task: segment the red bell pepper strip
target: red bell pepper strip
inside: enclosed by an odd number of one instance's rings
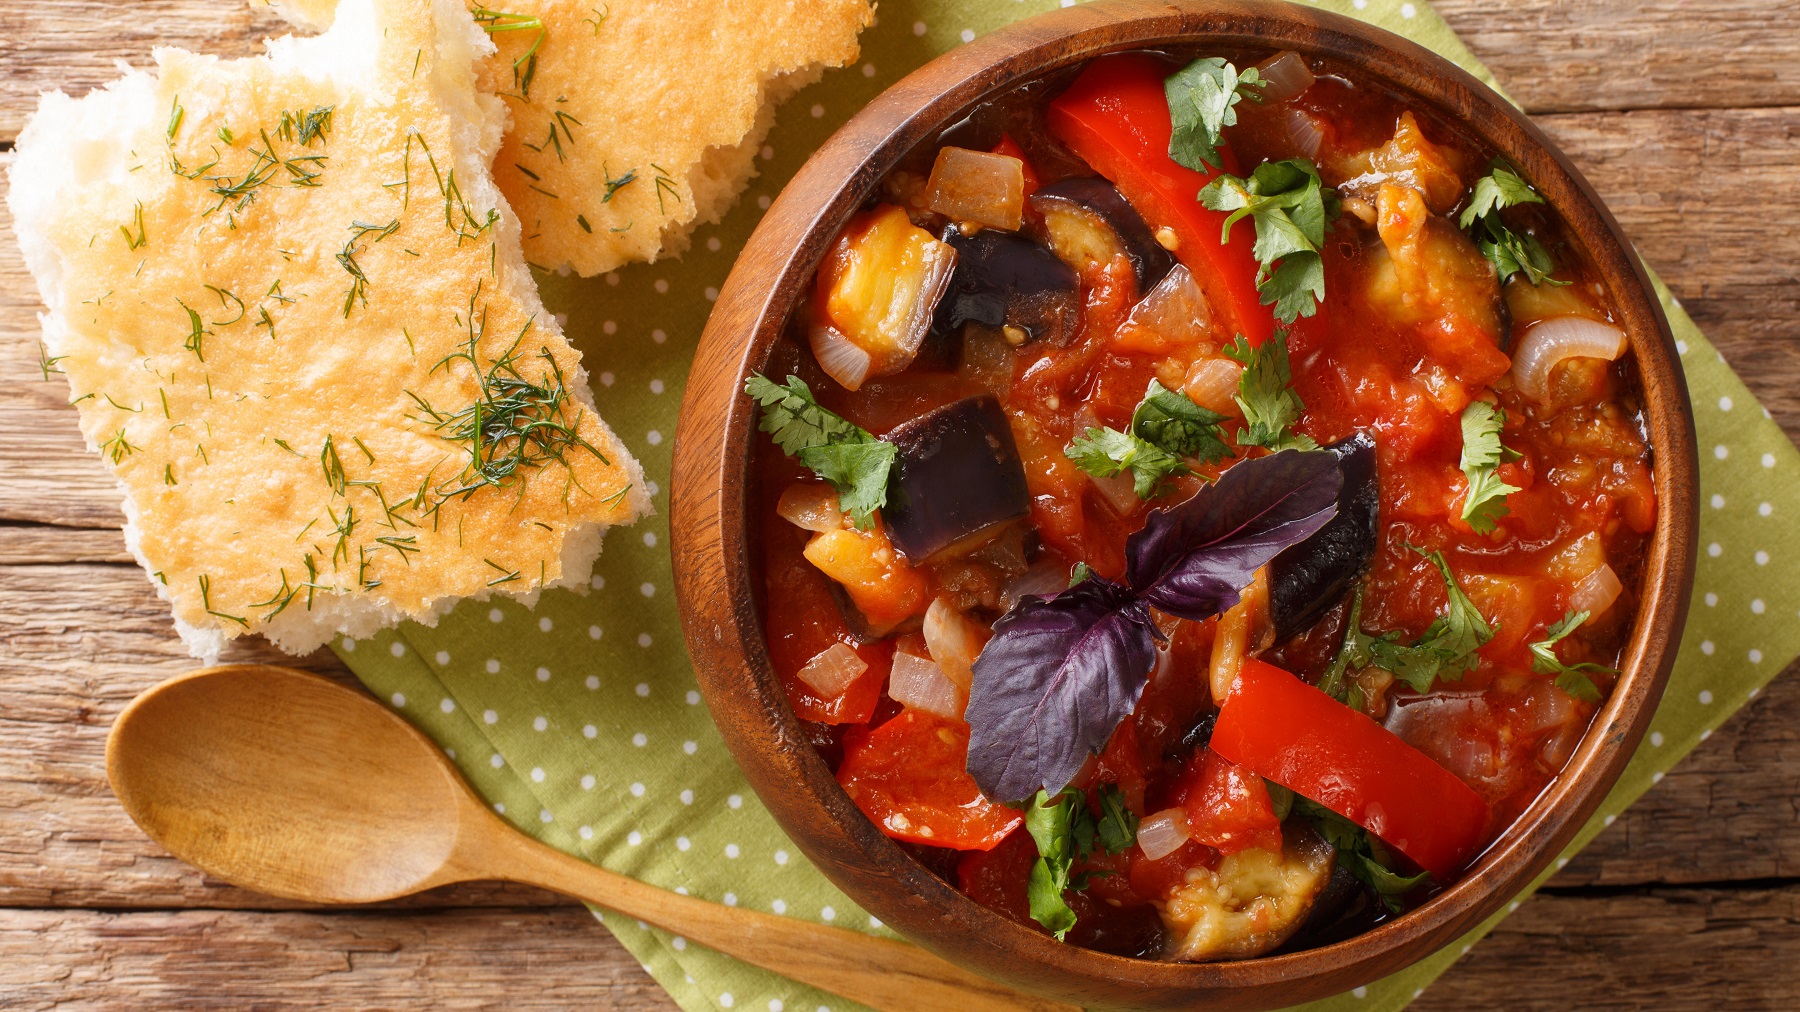
[[[1285,671],[1255,659],[1244,660],[1239,678],[1221,708],[1209,746],[1225,757],[1328,808],[1367,829],[1438,878],[1446,879],[1462,868],[1483,844],[1489,816],[1487,805],[1470,786],[1364,714],[1342,704]]]
[[[906,841],[961,850],[990,850],[1024,821],[1021,812],[985,799],[966,769],[969,726],[908,708],[872,731],[853,730],[845,739],[845,754],[836,776],[855,804],[889,837]]]
[[[1236,227],[1229,242],[1220,243],[1226,214],[1206,209],[1198,200],[1199,191],[1219,173],[1194,171],[1175,162],[1168,153],[1172,124],[1163,84],[1170,72],[1159,60],[1144,54],[1120,54],[1095,60],[1047,110],[1050,132],[1095,170],[1114,184],[1154,231],[1167,226],[1179,241],[1173,254],[1187,267],[1226,326],[1258,346],[1272,334],[1276,324],[1270,307],[1262,305],[1256,286],[1257,262],[1253,255],[1253,228]],[[1236,160],[1228,147],[1219,149],[1227,171],[1237,174]]]

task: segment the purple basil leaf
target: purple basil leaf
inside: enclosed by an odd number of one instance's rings
[[[1312,535],[1334,517],[1342,478],[1335,455],[1327,452],[1286,451],[1241,462],[1226,470],[1218,481],[1177,506],[1151,512],[1143,529],[1129,537],[1126,546],[1128,582],[1142,600],[1173,616],[1198,621],[1217,615],[1237,603],[1241,589],[1250,583],[1256,571],[1284,549]]]
[[[1028,798],[1042,788],[1054,795],[1065,787],[1091,755],[1103,750],[1114,729],[1133,710],[1146,682],[1155,649],[1148,609],[1126,588],[1094,576],[1048,599],[1028,597],[996,623],[995,634],[977,658],[966,718],[972,730],[966,767],[986,797],[1009,802]]]

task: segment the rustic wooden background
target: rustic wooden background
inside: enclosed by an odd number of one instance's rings
[[[36,296],[0,211],[0,603],[0,1007],[494,1006],[671,1009],[668,998],[582,908],[540,891],[497,885],[448,888],[404,902],[357,910],[313,909],[232,889],[173,860],[141,835],[116,805],[103,778],[103,739],[114,716],[140,690],[191,667],[148,583],[123,550],[116,491],[95,458],[83,449],[62,379],[38,374]],[[1596,184],[1643,252],[1791,436],[1800,428],[1800,0],[1438,0],[1435,6]],[[1417,1008],[1795,1007],[1800,997],[1800,684],[1789,670],[1428,992]],[[41,89],[81,92],[114,76],[115,59],[142,65],[152,44],[177,44],[224,55],[248,54],[276,23],[233,0],[0,0],[0,162]],[[277,660],[268,648],[246,646],[231,659]],[[324,652],[304,665],[348,677]]]

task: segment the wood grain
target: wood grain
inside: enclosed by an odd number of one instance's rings
[[[232,1009],[394,1008],[552,1010],[585,1008],[664,1012],[677,1008],[628,953],[581,908],[546,909],[456,909],[430,915],[391,911],[359,913],[257,913],[197,910],[126,914],[88,911],[0,910],[0,1006],[10,1010],[44,1010],[74,1007],[123,1011],[149,1008]]]
[[[1528,112],[1787,106],[1800,104],[1800,65],[1794,61],[1795,40],[1800,37],[1800,3],[1784,0],[1436,0],[1432,5]]]
[[[1454,970],[1432,985],[1412,1008],[1421,1012],[1461,1012],[1468,1009],[1551,1010],[1612,1008],[1770,1010],[1792,1009],[1800,987],[1800,886],[1789,884],[1764,889],[1659,889],[1640,894],[1600,896],[1539,894],[1472,950]]]

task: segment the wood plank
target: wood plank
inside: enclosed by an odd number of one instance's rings
[[[35,107],[39,92],[59,89],[78,96],[117,78],[119,59],[139,68],[151,66],[150,53],[155,45],[177,46],[224,57],[251,55],[259,51],[261,38],[287,33],[283,23],[269,9],[252,9],[242,0],[134,0],[126,5],[108,0],[58,0],[54,3],[8,3],[0,6],[0,65],[8,69],[0,78],[0,140],[11,142]]]
[[[104,739],[117,713],[144,688],[196,666],[174,635],[166,608],[135,564],[0,565],[0,650],[7,660],[0,684],[0,907],[39,906],[142,907],[173,906],[285,908],[305,906],[229,887],[170,857],[142,835],[113,798],[104,773]],[[480,905],[561,906],[570,901],[540,890],[500,883],[460,885],[403,901],[406,906]],[[259,639],[240,640],[227,652],[226,661],[285,663],[355,681],[328,650],[298,660],[277,652]]]
[[[1800,104],[1800,4],[1779,0],[1475,0],[1432,0],[1432,5],[1523,107],[1534,113],[1585,110],[1751,107]]]
[[[439,916],[386,912],[318,914],[202,911],[132,913],[0,910],[0,1008],[44,1011],[73,1006],[100,1010],[292,1008],[613,1009],[622,1012],[666,1012],[677,1007],[636,962],[583,908],[555,910],[463,910]]]
[[[1632,895],[1540,895],[1508,919],[1425,992],[1411,1008],[1417,1012],[1455,1012],[1468,1009],[1634,1008],[1639,1009],[1792,1009],[1800,987],[1800,885],[1743,890],[1658,890]]]

